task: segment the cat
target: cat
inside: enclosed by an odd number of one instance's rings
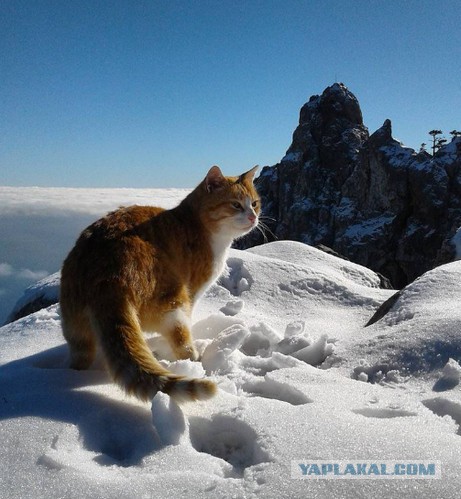
[[[122,207],[97,221],[84,230],[63,263],[61,277],[60,304],[63,334],[69,346],[71,368],[80,370],[89,368],[94,361],[97,345],[101,348],[108,370],[114,380],[128,393],[144,401],[151,400],[159,390],[179,401],[206,399],[212,397],[217,389],[215,383],[207,379],[191,379],[171,373],[156,360],[143,335],[143,331],[155,331],[165,337],[177,359],[198,360],[197,352],[193,345],[190,328],[192,310],[198,299],[223,271],[227,253],[234,239],[241,237],[257,226],[260,209],[260,199],[253,183],[257,167],[237,177],[225,177],[218,166],[212,166],[203,181],[175,208],[170,210],[147,206]]]

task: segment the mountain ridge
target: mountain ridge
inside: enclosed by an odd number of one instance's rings
[[[400,288],[434,267],[455,259],[455,247],[452,238],[461,224],[461,138],[457,137],[440,148],[433,157],[426,152],[417,152],[393,138],[391,121],[387,118],[381,127],[370,135],[364,123],[359,103],[354,94],[342,83],[335,83],[319,95],[313,95],[300,111],[299,123],[293,134],[293,140],[281,161],[275,165],[264,167],[257,181],[258,190],[261,196],[268,239],[283,239],[296,240],[315,246],[324,245],[352,260],[388,277],[396,288]],[[240,249],[264,243],[263,235],[254,233],[238,243]]]

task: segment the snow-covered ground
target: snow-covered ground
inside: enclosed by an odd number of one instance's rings
[[[178,406],[162,393],[147,405],[126,396],[109,380],[99,360],[89,371],[78,372],[67,369],[67,349],[60,331],[59,306],[55,305],[0,328],[0,496],[7,498],[133,498],[232,498],[343,498],[458,497],[461,484],[461,395],[460,388],[461,330],[460,290],[461,260],[430,271],[405,289],[388,313],[374,325],[364,327],[375,311],[394,292],[379,289],[379,279],[372,271],[298,243],[281,241],[244,251],[231,250],[225,275],[203,296],[194,313],[194,334],[202,362],[164,360],[171,370],[193,376],[210,376],[219,384],[218,396],[208,401]],[[55,246],[63,236],[70,246],[68,226],[52,221],[78,214],[79,199],[89,199],[84,216],[95,216],[90,199],[96,191],[68,197],[67,203],[49,190],[44,246]],[[375,472],[371,464],[391,461],[403,464],[434,463],[441,479],[413,475],[391,479]],[[315,474],[298,479],[313,463],[349,463],[370,473],[358,479],[323,479]],[[56,296],[60,280],[58,274],[35,286],[25,297],[26,302],[41,292]],[[184,193],[172,191],[148,202],[171,207]],[[29,238],[15,234],[18,252],[31,253]],[[157,336],[151,335],[151,347],[168,359],[168,351]],[[26,228],[32,212],[25,210],[22,216]],[[39,270],[25,259],[24,268]],[[22,220],[9,203],[13,216]]]

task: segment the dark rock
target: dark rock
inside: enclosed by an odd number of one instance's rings
[[[461,224],[461,138],[457,138],[440,149],[435,158],[424,152],[418,153],[393,139],[391,120],[385,120],[383,126],[370,136],[363,122],[359,103],[353,94],[342,84],[336,84],[326,89],[321,96],[314,96],[301,108],[299,124],[294,133],[292,143],[282,161],[273,167],[264,167],[256,183],[262,199],[263,211],[262,221],[268,228],[266,239],[292,239],[315,246],[324,245],[348,259],[365,266],[389,278],[394,287],[400,288],[435,266],[453,260],[456,252],[451,239]],[[263,237],[255,231],[236,245],[243,248],[263,243]]]
[[[60,275],[59,272],[44,278],[28,287],[24,292],[22,297],[18,300],[6,321],[5,324],[13,322],[59,302]]]
[[[398,300],[402,294],[403,290],[399,290],[384,302],[380,306],[375,312],[365,326],[365,328],[377,322],[381,319],[391,310],[394,305]]]
[[[323,252],[344,260],[349,261],[351,261],[346,257],[345,257],[332,249],[322,244],[319,244],[315,246],[315,247]]]

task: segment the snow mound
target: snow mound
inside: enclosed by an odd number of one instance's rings
[[[67,369],[67,348],[61,334],[59,310],[56,304],[0,328],[0,476],[3,497],[101,497],[151,497],[255,497],[315,497],[458,497],[461,480],[461,448],[459,444],[461,417],[461,369],[460,294],[461,261],[432,270],[403,290],[387,313],[370,327],[364,327],[377,308],[394,293],[379,288],[379,277],[369,270],[297,243],[277,242],[247,251],[231,250],[225,274],[203,297],[195,309],[193,332],[201,360],[160,361],[171,371],[190,377],[211,377],[220,387],[215,399],[179,405],[161,392],[155,396],[150,407],[121,393],[98,362],[86,372]],[[291,479],[291,463],[310,461],[440,461],[442,480],[313,480],[308,482]]]
[[[451,358],[450,358],[443,368],[442,371],[441,376],[434,385],[433,390],[436,391],[445,391],[450,390],[454,388],[460,383],[461,375],[461,367],[457,361]]]
[[[387,313],[376,323],[366,328],[366,334],[362,334],[355,346],[357,354],[367,358],[369,366],[357,367],[356,373],[365,372],[370,376],[380,372],[385,376],[387,371],[399,370],[401,375],[424,376],[430,373],[440,372],[450,358],[461,359],[461,310],[457,304],[461,299],[461,261],[456,261],[429,271],[400,292],[397,300]]]
[[[153,420],[153,424],[157,432],[159,438],[163,445],[177,445],[183,441],[189,441],[189,424],[178,404],[166,394],[159,392],[153,399],[151,408]]]

